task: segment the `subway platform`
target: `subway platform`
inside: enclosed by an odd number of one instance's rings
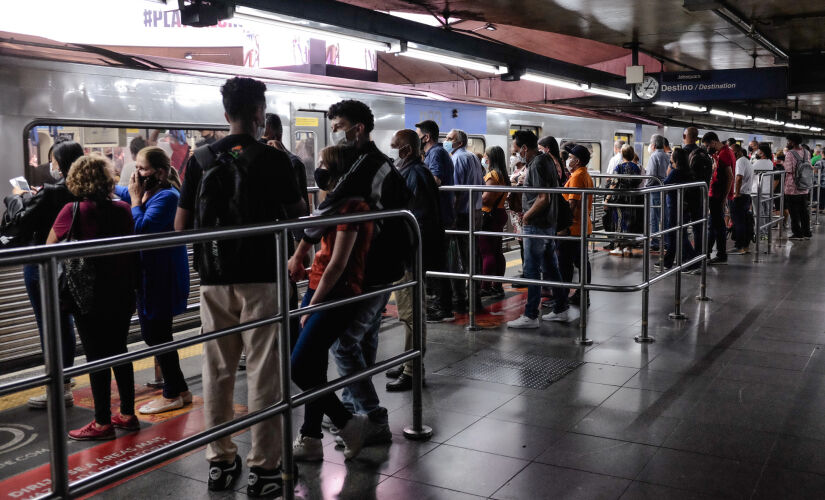
[[[389,410],[393,444],[366,448],[355,460],[345,461],[332,436],[325,432],[324,462],[299,465],[296,499],[565,499],[822,498],[825,485],[825,292],[822,288],[821,254],[825,248],[823,230],[817,225],[812,241],[776,241],[772,253],[753,264],[753,255],[729,256],[728,265],[708,268],[708,302],[696,302],[699,276],[682,275],[682,310],[689,318],[678,322],[667,318],[674,308],[673,279],[653,285],[650,296],[649,333],[657,342],[640,345],[633,340],[641,328],[641,293],[592,293],[588,330],[593,346],[577,346],[578,324],[543,323],[539,330],[509,331],[504,324],[521,313],[525,290],[506,287],[506,299],[485,303],[491,313],[478,316],[479,331],[465,331],[466,320],[428,326],[424,422],[435,430],[431,441],[408,442],[400,431],[412,421],[411,393],[386,393],[383,375],[373,378],[383,405]],[[192,434],[203,429],[199,345],[181,351],[182,367],[196,399],[192,405],[169,415],[141,416],[141,430],[108,442],[68,442],[72,481]],[[0,399],[0,498],[33,498],[49,490],[47,413],[27,408],[24,401],[39,389]],[[96,498],[245,498],[246,481],[243,475],[232,492],[210,493],[202,448],[95,493]],[[616,257],[599,250],[591,255],[593,282],[624,283],[640,282],[642,259]],[[78,427],[93,418],[91,396],[86,376],[76,378],[75,406],[67,410],[69,427]],[[380,335],[380,359],[403,351],[403,331],[390,304]],[[141,385],[155,376],[150,359],[136,363],[137,405],[159,392]],[[246,412],[244,372],[239,372],[235,401],[237,415]],[[249,449],[249,433],[235,435],[242,458]],[[508,274],[520,273],[518,252],[509,253]],[[296,432],[303,412],[295,410]],[[332,364],[329,378],[338,377]]]

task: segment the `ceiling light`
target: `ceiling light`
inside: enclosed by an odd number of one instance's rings
[[[481,72],[497,74],[501,72],[501,68],[495,65],[478,62],[471,60],[458,57],[450,56],[413,48],[407,48],[407,50],[398,54],[400,55],[426,61],[464,68]]]
[[[752,120],[753,117],[749,115],[745,115],[733,113],[731,113],[731,117],[735,119],[744,120]]]
[[[791,128],[805,130],[809,129],[810,127],[806,125],[802,125],[793,123],[786,123],[785,126]]]
[[[772,125],[776,125],[780,126],[784,125],[784,122],[771,119],[763,118],[759,117],[755,117],[754,120],[755,121],[759,123],[763,123]]]
[[[342,41],[356,43],[376,51],[385,52],[390,51],[390,43],[383,41],[342,33],[332,30],[301,24],[301,20],[292,20],[288,18],[277,17],[269,13],[252,9],[242,7],[238,7],[234,15],[233,19],[237,21],[246,21],[263,24],[284,29],[298,31],[313,35],[322,40],[329,41]]]
[[[561,79],[528,72],[521,76],[521,79],[538,83],[573,90],[585,90],[589,84],[577,82],[570,80]]]
[[[811,126],[810,131],[815,132],[821,132],[823,129],[819,127],[812,127]]]
[[[631,96],[629,92],[622,92],[622,91],[593,87],[591,86],[590,88],[582,89],[586,92],[594,94],[616,98],[621,99],[630,100]]]
[[[677,103],[664,101],[656,101],[652,104],[664,107],[677,107]]]
[[[193,59],[193,54],[190,52],[186,52],[184,56],[185,59],[189,60]]]
[[[706,107],[692,105],[680,103],[674,103],[675,107],[679,108],[680,109],[692,111],[697,112],[703,112],[708,111]]]
[[[496,26],[490,23],[488,23],[482,27],[486,30],[491,31],[495,31],[497,30]]]
[[[711,115],[723,116],[732,117],[733,113],[726,111],[714,108],[709,111]]]

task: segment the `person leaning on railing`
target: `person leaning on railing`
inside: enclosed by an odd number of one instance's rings
[[[140,252],[140,278],[138,284],[138,314],[143,338],[149,347],[172,341],[172,329],[173,317],[185,311],[189,292],[189,268],[186,247],[182,246]],[[173,231],[176,211],[180,196],[180,180],[168,157],[163,150],[157,147],[148,147],[139,151],[136,157],[136,167],[129,180],[128,186],[115,186],[115,193],[125,202],[130,203],[135,225],[135,234],[146,234]],[[192,396],[180,367],[177,350],[156,356],[163,375],[163,395],[139,408],[141,414],[154,414],[175,410],[192,403]]]
[[[92,284],[80,293],[74,291],[62,306],[71,308],[87,361],[95,361],[127,352],[127,337],[135,304],[136,273],[137,263],[135,254],[120,254],[86,259],[87,267],[81,272],[84,285]],[[95,154],[79,158],[71,166],[66,183],[69,190],[80,201],[65,205],[58,215],[45,244],[53,244],[66,240],[85,240],[108,237],[127,236],[133,233],[134,224],[129,204],[111,199],[115,184],[112,164],[104,157]],[[134,412],[134,376],[132,364],[128,362],[112,368],[117,384],[120,401],[120,414],[111,414],[111,376],[109,368],[89,373],[95,411],[94,421],[69,433],[69,438],[76,440],[102,440],[115,438],[115,429],[138,430],[140,426]]]
[[[53,158],[59,168],[60,176],[53,184],[46,183],[37,193],[25,192],[15,187],[12,195],[5,198],[6,212],[3,218],[2,237],[5,246],[17,246],[40,245],[45,243],[56,217],[65,204],[76,200],[66,186],[65,179],[73,162],[83,155],[83,147],[75,141],[64,141],[55,145],[52,151]],[[37,264],[28,264],[23,267],[24,282],[40,335],[41,349],[43,348],[42,309],[41,305],[39,268]],[[72,317],[66,309],[60,314],[62,359],[64,368],[73,367],[76,348],[76,339]],[[46,409],[47,403],[46,393],[29,398],[29,407]],[[70,381],[67,376],[64,388],[64,404],[71,407],[74,402]]]

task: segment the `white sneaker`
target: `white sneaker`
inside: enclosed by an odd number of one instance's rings
[[[331,434],[336,434],[336,436],[339,432],[339,429],[333,424],[330,418],[326,415],[323,416],[322,423],[321,422],[322,427],[329,430]]]
[[[570,309],[557,313],[552,312],[542,316],[542,320],[546,321],[561,322],[569,322],[573,321],[579,317],[579,315],[577,312]]]
[[[609,254],[611,255],[618,256],[622,256],[623,254],[623,250],[620,248],[615,248],[615,249],[610,251]]]
[[[46,409],[48,400],[46,392],[43,394],[29,398],[28,405],[31,408],[42,409]],[[64,384],[64,405],[67,407],[72,407],[74,403],[73,395],[71,389],[71,384]]]
[[[355,414],[340,431],[339,435],[342,439],[346,447],[344,451],[345,458],[350,459],[358,455],[363,447],[370,433],[370,429],[371,423],[366,414]]]
[[[293,454],[294,460],[310,462],[323,460],[323,447],[322,440],[317,438],[313,438],[301,435],[297,437],[293,444]]]
[[[623,256],[626,257],[631,257],[633,256],[632,249],[628,248],[625,248],[623,251]]]
[[[532,319],[522,315],[520,317],[507,323],[507,328],[522,329],[534,329],[539,328],[540,324],[538,318]]]

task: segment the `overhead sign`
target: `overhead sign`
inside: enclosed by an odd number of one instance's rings
[[[452,129],[459,129],[464,131],[468,134],[478,135],[487,133],[486,107],[477,105],[443,102],[405,98],[405,127],[414,130],[415,124],[427,120],[433,120],[438,124],[440,132],[445,134]]]
[[[788,77],[787,68],[761,68],[751,69],[685,72],[667,72],[657,75],[660,84],[659,93],[656,99],[663,101],[680,102],[726,100],[734,99],[738,100],[786,98],[788,93]]]

